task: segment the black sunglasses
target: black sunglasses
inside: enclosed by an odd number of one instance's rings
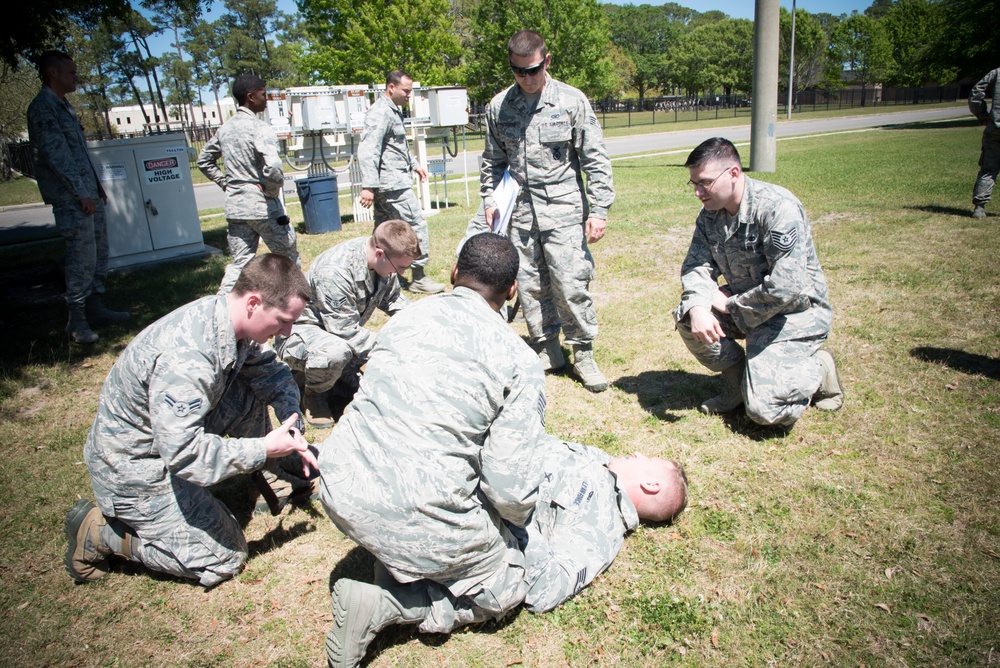
[[[509,65],[511,69],[516,76],[524,77],[535,76],[544,68],[545,64],[544,58],[543,61],[534,66],[526,67],[518,67],[509,62]]]

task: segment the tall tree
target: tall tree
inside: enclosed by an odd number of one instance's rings
[[[1000,31],[995,24],[1000,13],[1000,0],[941,0],[946,30],[940,30],[934,45],[937,66],[942,69],[955,68],[959,77],[969,77],[977,80],[1000,64]]]
[[[842,66],[839,62],[831,62],[829,55],[829,37],[817,17],[805,10],[796,9],[794,56],[795,73],[793,87],[798,90],[820,87],[840,86],[839,77]],[[782,7],[780,11],[779,84],[785,84],[788,80],[788,67],[791,48],[791,14]]]
[[[634,73],[629,83],[636,91],[640,99],[640,105],[648,90],[657,86],[660,73],[663,68],[663,60],[679,39],[684,25],[674,21],[664,7],[645,5],[626,5],[620,6],[608,4],[602,6],[608,18],[611,38],[612,42],[622,50],[634,63]]]
[[[887,80],[887,84],[911,87],[933,82],[941,83],[952,80],[957,70],[955,66],[942,65],[937,61],[936,42],[939,35],[949,33],[945,21],[944,5],[928,0],[897,0],[882,16],[880,22],[886,30],[892,45],[893,57],[897,67]]]
[[[461,49],[458,38],[453,31],[453,14],[448,0],[299,0],[300,13],[312,42],[304,61],[314,81],[335,84],[383,83],[387,72],[394,69],[403,69],[424,85],[455,83],[454,70],[460,61]]]
[[[864,14],[855,13],[840,22],[834,33],[832,43],[834,52],[850,71],[852,78],[862,87],[862,105],[867,88],[876,83],[880,83],[893,73],[895,65],[892,56],[892,46],[885,28],[876,20]]]
[[[40,89],[40,80],[34,68],[28,63],[22,61],[18,68],[0,60],[0,89],[4,90],[0,98],[0,180],[9,181],[12,176],[8,143],[20,140],[27,129],[26,115],[28,105]]]
[[[486,100],[515,81],[508,65],[506,46],[510,36],[519,30],[529,27],[542,35],[552,56],[550,71],[554,77],[580,89],[591,98],[605,97],[616,90],[615,78],[608,52],[610,35],[606,20],[596,0],[512,0],[504,3],[481,1],[474,15],[474,32],[480,37],[473,47],[467,70],[467,82],[474,99]]]
[[[65,45],[71,23],[84,21],[94,25],[101,20],[125,19],[134,9],[132,0],[34,0],[30,2],[12,2],[7,5],[4,14],[5,31],[0,43],[0,57],[10,65],[18,67],[20,55],[33,58],[46,49]],[[171,5],[181,7],[194,7],[200,4],[208,4],[208,0],[164,0]]]
[[[749,93],[751,89],[753,62],[753,22],[747,19],[728,19],[701,25],[695,28],[680,41],[668,64],[669,68],[664,78],[692,93],[721,90],[728,95],[738,92]]]

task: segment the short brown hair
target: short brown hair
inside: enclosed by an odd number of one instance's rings
[[[666,473],[660,490],[657,494],[643,496],[636,506],[637,513],[641,519],[656,522],[673,522],[687,506],[688,484],[685,471],[679,462],[656,458],[650,460],[650,466],[658,465]],[[666,470],[669,465],[669,471]]]
[[[400,69],[395,69],[387,73],[385,82],[387,87],[391,84],[395,85],[399,85],[405,77],[406,78],[412,79],[406,72]]]
[[[537,32],[530,30],[522,30],[515,33],[510,39],[507,46],[509,56],[514,55],[521,57],[525,57],[533,55],[539,50],[543,58],[547,55],[546,47],[544,38]]]
[[[717,162],[741,166],[741,160],[738,151],[733,143],[727,139],[720,137],[713,137],[699,144],[689,155],[684,166],[690,168],[696,168],[712,162]]]
[[[40,55],[36,61],[36,65],[39,75],[43,82],[47,82],[47,69],[58,66],[65,61],[72,61],[72,57],[66,53],[58,50],[47,50]]]
[[[376,247],[382,249],[390,259],[406,257],[413,259],[419,258],[421,254],[418,238],[410,225],[403,220],[388,220],[379,224],[375,229],[373,236]]]
[[[297,296],[307,303],[312,299],[311,288],[300,268],[288,257],[271,253],[254,257],[242,270],[231,292],[238,297],[251,292],[260,292],[264,306],[274,308],[286,308],[293,296]]]

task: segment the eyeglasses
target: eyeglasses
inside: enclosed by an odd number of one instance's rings
[[[378,247],[375,247],[383,252],[383,257],[388,261],[390,265],[393,269],[396,274],[402,274],[401,270],[395,265],[389,257],[385,250]]]
[[[509,65],[515,76],[524,77],[530,77],[539,74],[545,66],[545,59],[539,63],[529,67],[518,67],[509,61]]]
[[[729,172],[727,168],[713,179],[709,180],[702,180],[697,182],[689,180],[687,183],[692,189],[697,190],[699,187],[706,191],[711,189],[720,177]]]

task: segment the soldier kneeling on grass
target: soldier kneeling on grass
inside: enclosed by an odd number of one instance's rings
[[[108,375],[101,392],[96,417],[83,449],[97,505],[81,499],[64,520],[68,543],[65,564],[70,575],[81,583],[105,576],[112,555],[145,565],[148,569],[198,581],[207,588],[239,573],[247,556],[248,547],[237,518],[206,488],[235,475],[269,468],[267,476],[286,498],[299,493],[308,497],[310,469],[318,464],[301,432],[298,389],[289,370],[264,343],[277,334],[287,335],[310,297],[309,286],[296,264],[286,257],[267,253],[248,262],[229,294],[203,298],[179,308],[146,328],[129,344]],[[267,408],[271,405],[282,424],[271,430]]]
[[[362,387],[327,440],[320,446],[321,500],[337,527],[376,556],[375,584],[343,578],[335,583],[332,594],[334,624],[326,639],[330,666],[357,666],[378,631],[392,624],[418,624],[422,632],[446,633],[465,625],[499,618],[522,603],[535,613],[550,610],[577,593],[613,562],[626,534],[642,519],[672,520],[686,504],[686,481],[678,464],[642,457],[613,459],[601,450],[563,442],[544,434],[545,378],[537,356],[497,313],[516,292],[518,256],[509,239],[490,233],[472,236],[463,246],[452,274],[453,292],[421,300],[400,312],[381,331],[369,357]]]

